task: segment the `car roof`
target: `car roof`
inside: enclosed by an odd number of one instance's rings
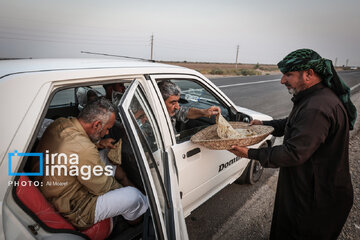
[[[159,68],[168,68],[187,69],[182,67],[177,66],[151,62],[147,61],[131,61],[114,59],[94,58],[81,58],[77,59],[33,59],[11,60],[4,60],[0,61],[0,79],[10,75],[24,73],[35,72],[67,70],[93,69],[116,68]]]

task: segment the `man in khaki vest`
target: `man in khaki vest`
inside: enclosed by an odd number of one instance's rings
[[[80,230],[85,229],[104,219],[120,215],[129,221],[137,221],[144,214],[148,207],[147,199],[141,192],[132,186],[126,175],[120,166],[107,166],[101,161],[98,150],[95,144],[106,135],[115,122],[115,110],[112,104],[106,99],[100,99],[87,105],[79,114],[78,118],[60,118],[54,121],[46,130],[38,145],[37,151],[45,154],[49,159],[44,161],[44,175],[42,182],[41,190],[48,201],[52,203],[58,212]]]

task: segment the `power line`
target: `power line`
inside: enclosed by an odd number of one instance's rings
[[[16,35],[10,36],[12,35],[8,36],[0,36],[0,39],[19,40],[25,41],[46,42],[58,43],[73,44],[79,44],[100,45],[105,45],[103,44],[110,45],[114,45],[119,46],[117,45],[128,46],[146,46],[146,44],[145,43],[141,44],[142,43],[129,42],[125,42],[117,41],[102,39],[97,40],[93,39],[84,40],[78,39],[63,39],[61,40],[50,37],[50,38],[35,37],[23,35],[16,36]]]
[[[103,33],[99,32],[93,33],[94,32],[89,33],[85,33],[81,31],[64,31],[33,28],[15,27],[11,27],[2,26],[0,21],[0,28],[1,34],[21,35],[25,35],[45,37],[54,37],[83,39],[102,39],[106,38],[108,40],[118,41],[119,39],[132,42],[136,41],[139,42],[145,42],[143,36],[132,36],[120,34],[115,34],[104,32]]]
[[[81,29],[87,29],[93,32],[97,32],[101,31],[105,29],[106,30],[113,31],[113,29],[108,27],[107,28],[103,26],[97,26],[82,24],[75,21],[75,22],[68,23],[70,22],[48,21],[43,19],[25,18],[19,18],[11,16],[0,16],[0,19],[4,19],[4,21],[0,21],[0,25],[5,22],[7,26],[10,23],[21,24],[19,25],[24,26],[24,23],[29,24],[27,23],[31,23],[32,26],[39,25],[44,25],[48,28],[57,28],[55,29],[62,28],[77,30],[80,28]],[[122,29],[118,29],[118,31],[124,32],[126,33],[133,32],[123,28]]]

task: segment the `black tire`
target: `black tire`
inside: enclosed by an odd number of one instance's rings
[[[242,184],[244,183],[253,185],[254,184],[260,180],[262,174],[264,169],[263,168],[259,162],[260,161],[254,160],[250,160],[250,161],[247,166],[243,173],[235,182],[235,183]]]
[[[252,164],[251,165],[249,169],[248,174],[247,183],[252,184],[250,185],[254,184],[259,181],[262,175],[264,169],[261,165],[259,161],[255,160],[250,160],[252,161],[248,164]]]

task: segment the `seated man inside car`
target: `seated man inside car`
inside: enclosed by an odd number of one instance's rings
[[[105,98],[112,102],[115,108],[116,112],[116,117],[114,126],[110,129],[109,128],[109,133],[97,144],[98,148],[105,149],[103,148],[111,149],[115,147],[114,144],[120,140],[124,135],[125,137],[125,130],[118,115],[116,107],[117,107],[126,89],[123,83],[112,83],[110,84],[104,84],[103,87],[105,91]]]
[[[86,105],[92,102],[98,100],[101,95],[99,92],[94,89],[93,89],[90,87],[78,87],[76,91],[76,95],[78,102],[78,108],[80,112]]]
[[[176,120],[177,121],[185,122],[189,119],[196,119],[202,117],[211,117],[212,115],[216,115],[220,113],[221,109],[217,106],[212,106],[207,109],[190,108],[179,106],[179,102],[181,90],[177,85],[169,80],[165,80],[158,83],[159,88],[163,98],[172,122],[175,131]]]
[[[113,83],[109,84],[104,84],[103,87],[105,91],[106,95],[105,96],[108,100],[112,101],[112,103],[116,106],[117,106],[120,100],[126,89],[123,83]]]
[[[94,102],[86,105],[77,118],[58,118],[47,128],[38,145],[37,152],[44,152],[44,174],[40,189],[48,201],[52,203],[56,210],[71,223],[80,230],[85,229],[102,220],[116,216],[121,215],[131,223],[140,221],[142,215],[146,212],[148,205],[146,197],[136,188],[129,186],[131,184],[126,175],[120,166],[113,167],[105,165],[100,159],[98,150],[95,144],[103,137],[114,124],[115,120],[115,109],[109,101],[102,98]]]

